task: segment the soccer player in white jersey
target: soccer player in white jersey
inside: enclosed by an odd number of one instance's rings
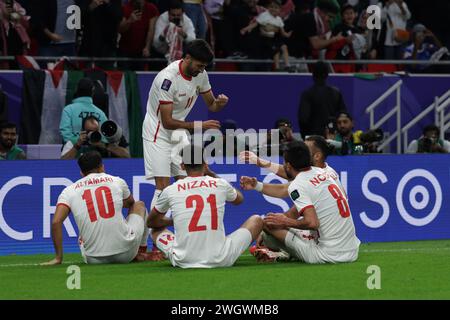
[[[146,246],[148,235],[148,230],[145,226],[146,211],[144,202],[139,201],[135,202],[126,183],[123,179],[105,173],[101,155],[96,151],[90,151],[81,156],[78,161],[81,172],[83,178],[63,190],[58,199],[56,211],[52,223],[52,236],[56,254],[55,258],[43,265],[52,265],[61,264],[63,260],[63,247],[62,238],[64,221],[71,211],[79,230],[79,243],[82,256],[85,263],[91,264],[114,263],[127,263],[138,257],[138,251],[141,245]],[[146,255],[141,253],[137,260],[152,260],[152,256],[157,254]],[[122,214],[122,208],[129,208],[128,216],[126,221]]]
[[[351,262],[357,260],[360,242],[356,235],[350,209],[345,194],[332,178],[322,169],[311,166],[311,156],[308,148],[304,142],[294,141],[289,144],[287,149],[284,153],[284,169],[289,179],[293,181],[289,184],[262,184],[254,178],[246,177],[241,177],[241,186],[245,191],[254,189],[270,196],[281,198],[289,196],[296,206],[296,212],[289,211],[283,214],[269,213],[264,220],[264,227],[263,240],[266,246],[275,251],[281,249],[287,252],[292,256],[307,263],[328,263]],[[317,242],[308,240],[301,236],[300,230],[317,230],[319,237]],[[261,250],[258,258],[265,260],[271,260],[268,250]]]
[[[223,221],[226,201],[237,206],[244,201],[241,193],[230,185],[226,180],[205,175],[207,167],[202,155],[203,151],[200,146],[187,146],[182,149],[183,161],[182,165],[189,175],[184,179],[180,180],[163,190],[149,216],[147,225],[152,228],[152,237],[155,244],[166,256],[171,262],[173,266],[184,268],[204,268],[227,267],[232,266],[239,257],[257,237],[262,230],[263,224],[262,218],[256,215],[252,216],[237,230],[226,237]],[[172,218],[167,218],[165,214],[170,208],[172,212]],[[174,226],[175,235],[165,228]]]
[[[178,134],[184,130],[194,130],[194,122],[187,122],[185,119],[194,106],[199,95],[201,95],[210,112],[217,112],[223,109],[228,102],[228,97],[222,94],[215,97],[212,91],[207,72],[205,70],[206,66],[212,62],[214,56],[211,48],[206,41],[198,39],[193,41],[188,45],[183,59],[172,63],[160,72],[155,78],[151,87],[147,104],[147,110],[143,125],[143,142],[145,166],[145,174],[147,179],[155,179],[156,189],[151,204],[152,208],[161,191],[169,185],[171,177],[182,178],[187,174],[180,168],[181,160],[179,154],[182,147],[188,143],[186,134]],[[220,121],[213,120],[201,121],[201,129],[220,129]]]

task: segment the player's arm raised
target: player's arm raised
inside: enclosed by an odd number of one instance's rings
[[[209,111],[213,112],[217,112],[221,110],[225,107],[229,100],[229,99],[226,95],[222,94],[219,94],[216,98],[214,95],[212,91],[213,90],[210,90],[206,92],[202,94],[201,94],[207,106]]]
[[[244,151],[239,154],[240,159],[246,163],[254,164],[261,168],[263,168],[267,169],[272,172],[278,176],[283,178],[287,180],[289,178],[288,177],[284,168],[282,165],[274,163],[268,160],[263,159],[259,157],[254,153],[250,151]]]
[[[260,182],[254,177],[242,176],[240,180],[240,185],[243,190],[255,190],[264,194],[270,196],[278,198],[284,198],[289,196],[288,190],[289,184],[265,184]]]
[[[62,263],[63,259],[63,223],[68,216],[70,212],[69,206],[63,205],[58,205],[53,219],[51,228],[52,232],[52,237],[55,250],[55,258],[52,260],[42,264],[43,265],[57,265]]]
[[[194,130],[195,126],[195,122],[188,122],[174,119],[172,116],[173,112],[173,105],[171,102],[160,107],[161,117],[161,121],[164,128],[168,130],[174,130],[181,129]],[[216,120],[209,120],[201,122],[203,129],[220,129],[220,122]]]

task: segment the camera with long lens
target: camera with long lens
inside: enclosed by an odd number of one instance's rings
[[[363,144],[364,153],[378,153],[377,147],[384,138],[384,134],[382,130],[383,129],[377,129],[375,130],[370,130],[363,133],[360,136],[361,143]]]
[[[108,142],[112,144],[117,143],[121,140],[123,134],[123,130],[122,129],[118,124],[111,120],[109,120],[104,122],[101,126],[101,134],[105,137]]]
[[[421,153],[431,153],[433,152],[432,148],[435,143],[436,143],[435,139],[425,137],[419,140],[419,145],[418,152]]]
[[[92,132],[88,132],[87,137],[87,144],[93,144],[97,143],[101,141],[102,137],[101,133],[98,131],[90,131]]]

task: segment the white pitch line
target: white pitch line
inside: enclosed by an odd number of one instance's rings
[[[38,263],[20,264],[0,264],[0,267],[19,267],[36,266],[41,266],[41,264],[42,262]],[[79,264],[83,262],[79,261],[68,261],[66,262],[62,262],[62,265],[71,264]]]

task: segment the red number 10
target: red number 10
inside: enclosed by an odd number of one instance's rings
[[[196,203],[196,207],[188,228],[190,233],[191,232],[204,231],[208,228],[204,225],[199,226],[198,224],[199,220],[204,208],[204,202],[203,198],[199,195],[192,195],[186,198],[186,208],[194,208],[194,202]],[[218,218],[216,201],[216,197],[213,193],[207,198],[207,202],[210,204],[211,212],[211,230],[218,230]]]
[[[340,215],[344,218],[346,218],[350,216],[350,210],[347,201],[342,192],[337,185],[333,184],[328,187],[329,191],[333,197],[333,198],[337,200],[337,204],[339,211]]]
[[[95,189],[95,197],[100,216],[105,219],[111,218],[115,215],[115,211],[114,204],[110,188],[105,186]],[[97,221],[97,215],[93,203],[92,191],[89,189],[84,191],[82,198],[86,203],[86,204],[91,222]],[[105,197],[106,199],[106,207],[105,204]]]

